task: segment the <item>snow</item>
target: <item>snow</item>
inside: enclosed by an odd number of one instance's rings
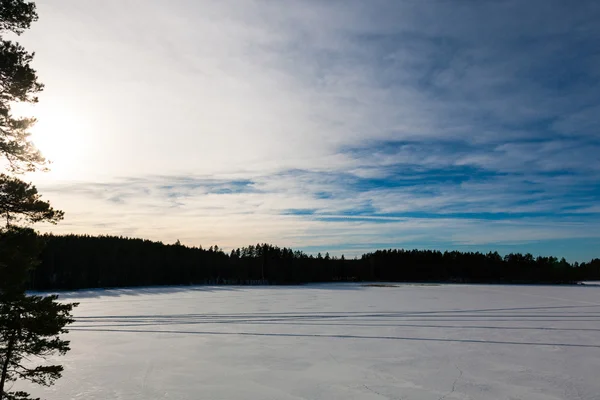
[[[176,287],[85,291],[60,294],[62,299],[81,302],[69,336],[73,350],[59,360],[65,367],[64,377],[51,388],[22,387],[48,400],[79,399],[228,399],[318,400],[341,399],[421,399],[426,400],[481,399],[600,399],[600,286],[398,285],[391,287],[376,287],[357,284],[332,284],[291,287]]]

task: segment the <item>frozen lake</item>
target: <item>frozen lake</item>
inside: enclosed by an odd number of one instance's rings
[[[290,287],[182,287],[86,291],[63,294],[62,298],[80,302],[69,337],[73,350],[60,360],[65,366],[64,376],[53,388],[31,389],[32,393],[48,400],[81,399],[265,400],[396,399],[440,400],[463,399],[522,399],[527,400],[600,399],[600,286],[570,286],[398,285],[394,287],[367,287],[357,284]]]

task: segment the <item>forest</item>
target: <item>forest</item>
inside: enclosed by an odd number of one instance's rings
[[[109,236],[67,235],[43,235],[45,245],[38,267],[32,271],[29,285],[31,290],[71,290],[75,289],[135,286],[204,284],[234,284],[238,285],[259,284],[297,284],[317,282],[369,281],[408,282],[569,284],[600,279],[600,258],[586,263],[572,263],[553,257],[535,257],[530,254],[508,254],[503,257],[496,252],[491,253],[423,250],[380,250],[352,259],[319,254],[315,256],[300,251],[267,244],[258,244],[236,249],[227,254],[216,245],[206,249],[175,244],[165,244],[148,240]]]

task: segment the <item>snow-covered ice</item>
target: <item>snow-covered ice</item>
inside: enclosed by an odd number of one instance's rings
[[[291,287],[175,287],[84,291],[61,294],[63,299],[81,302],[69,335],[73,350],[60,360],[65,366],[64,376],[53,388],[24,387],[36,395],[51,400],[78,399],[175,399],[273,400],[388,399],[419,400],[484,399],[600,399],[600,286],[398,285],[394,287],[369,287],[358,284],[332,284]]]

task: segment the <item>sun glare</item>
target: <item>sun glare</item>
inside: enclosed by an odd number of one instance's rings
[[[39,104],[28,107],[19,107],[19,115],[36,117],[37,122],[31,129],[31,137],[32,141],[46,159],[50,161],[48,178],[67,179],[78,176],[82,171],[82,164],[88,152],[85,139],[86,135],[85,121],[77,112],[77,110],[46,104]]]

